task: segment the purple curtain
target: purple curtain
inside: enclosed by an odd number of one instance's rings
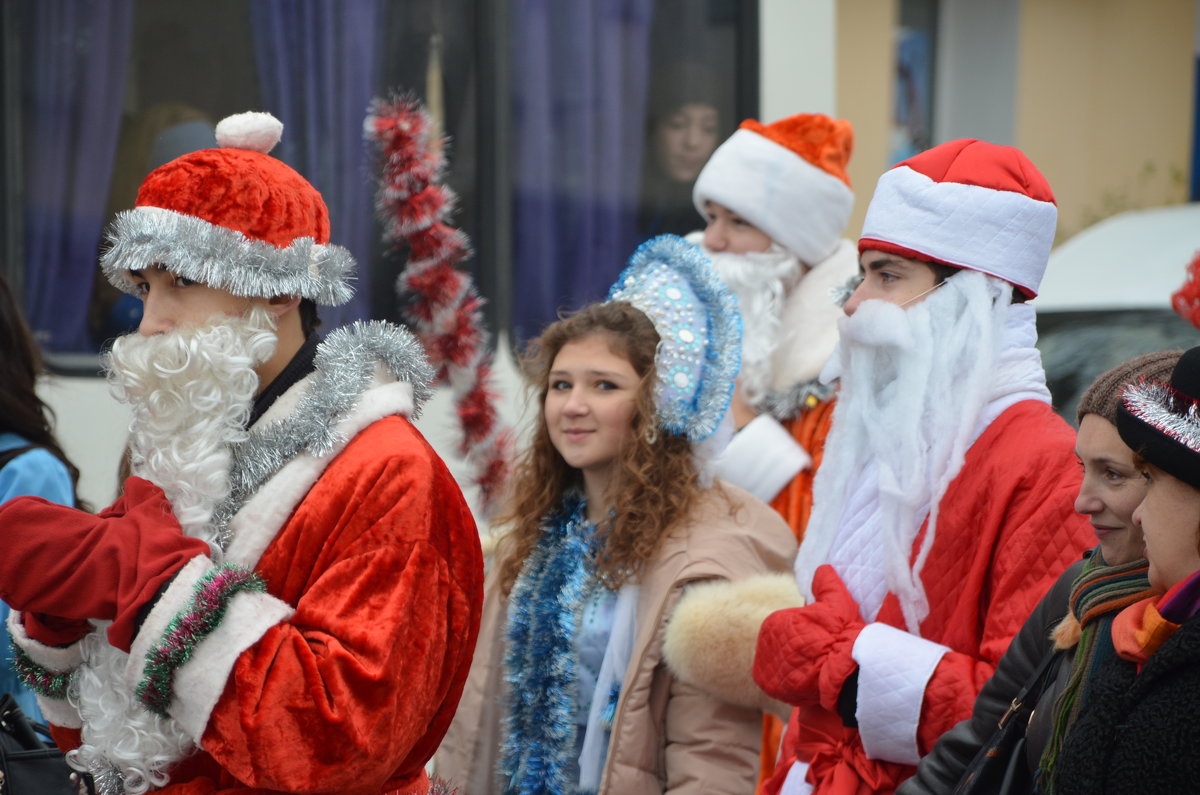
[[[644,135],[644,109],[649,73],[648,45],[654,0],[514,0],[512,21],[514,158],[515,164],[513,323],[518,340],[536,335],[560,308],[574,308],[602,297],[630,255]]]
[[[369,314],[369,265],[375,254],[373,210],[374,175],[370,171],[370,152],[363,138],[363,124],[368,104],[377,91],[379,34],[383,27],[381,0],[252,0],[250,18],[264,108],[284,122],[284,135],[275,154],[305,176],[322,194],[330,210],[331,242],[351,250],[358,263],[355,298],[343,307],[321,307],[324,331]]]
[[[93,283],[120,126],[131,34],[132,0],[25,0],[21,5],[23,83],[26,91],[23,109],[25,216],[24,238],[27,309],[29,320],[43,348],[55,352],[92,350],[86,324]]]

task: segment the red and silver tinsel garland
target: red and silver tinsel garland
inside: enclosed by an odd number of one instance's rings
[[[513,436],[499,421],[491,378],[491,363],[481,311],[482,302],[469,275],[455,266],[472,255],[467,235],[447,223],[457,198],[453,190],[441,183],[445,166],[444,141],[435,135],[434,124],[420,102],[411,96],[373,100],[365,122],[365,135],[377,144],[382,160],[375,205],[383,226],[384,242],[394,246],[407,243],[410,257],[396,284],[400,295],[414,298],[406,308],[407,319],[437,371],[437,381],[451,387],[461,433],[459,451],[472,467],[485,513],[492,513],[507,476]]]

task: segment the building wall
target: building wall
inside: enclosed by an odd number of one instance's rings
[[[1015,141],[1045,173],[1056,194],[1060,208],[1059,241],[1116,212],[1186,201],[1191,156],[1196,0],[1023,0],[1020,18],[1020,53],[1017,72]]]
[[[1185,202],[1191,163],[1194,80],[1198,0],[942,0],[939,19],[934,118],[935,143],[960,137],[977,137],[1021,147],[1046,174],[1060,203],[1059,242],[1117,211]],[[857,235],[878,175],[887,167],[898,0],[842,0],[836,7],[836,114],[854,123],[857,142],[850,170],[856,193],[856,206],[847,235]]]
[[[855,142],[849,172],[855,195],[855,206],[847,231],[847,238],[858,239],[866,209],[879,175],[890,166],[888,155],[895,45],[895,28],[898,17],[898,0],[842,0],[837,4],[835,73],[836,77],[836,114],[852,123],[855,133]]]

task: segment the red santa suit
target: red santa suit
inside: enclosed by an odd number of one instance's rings
[[[364,339],[350,332],[324,344],[346,352],[326,358],[333,372],[318,370],[288,391],[254,428],[240,476],[264,465],[275,469],[233,512],[223,562],[256,572],[266,591],[241,591],[228,599],[221,621],[169,675],[166,712],[200,748],[172,768],[165,792],[425,792],[424,766],[450,723],[469,667],[482,607],[482,562],[475,525],[457,485],[438,456],[407,419],[413,408],[413,385],[374,373],[379,360],[350,354]],[[188,610],[198,582],[217,567],[208,555],[197,555],[181,569],[143,620],[122,672],[130,689],[153,676],[146,657]],[[37,642],[26,634],[18,613],[10,624],[17,643],[33,662],[56,674],[70,673],[84,663],[82,641],[61,649]],[[63,747],[76,747],[84,720],[66,698],[41,696],[39,700]],[[332,383],[343,383],[353,365],[368,383],[345,414],[313,412]],[[37,527],[58,521],[56,508],[44,502],[19,500],[5,504],[0,521],[7,526]],[[120,502],[108,512],[121,515],[127,508]],[[336,440],[328,450],[318,449],[329,438]]]
[[[969,714],[974,697],[1038,599],[1054,579],[1090,542],[1087,522],[1072,510],[1079,480],[1070,428],[1052,412],[1036,350],[1032,307],[1008,303],[1012,288],[1034,295],[1053,237],[1056,213],[1048,184],[1018,150],[974,141],[954,141],[899,165],[881,179],[867,216],[860,248],[963,268],[915,307],[865,300],[841,330],[843,394],[835,413],[823,470],[817,476],[814,511],[797,560],[797,581],[809,604],[775,613],[762,624],[755,661],[755,679],[768,693],[795,706],[769,792],[884,793],[893,791],[942,732]],[[853,386],[859,403],[847,406]]]
[[[938,532],[921,576],[931,607],[917,634],[908,632],[897,595],[888,592],[873,622],[849,619],[821,664],[848,674],[858,667],[858,729],[847,727],[838,712],[839,687],[810,688],[808,667],[792,665],[811,653],[796,611],[785,610],[772,614],[761,630],[755,677],[773,696],[798,706],[789,722],[776,777],[767,790],[778,793],[797,759],[812,767],[818,792],[845,793],[889,792],[912,773],[912,766],[942,734],[969,713],[975,697],[1013,637],[1052,581],[1090,542],[1087,520],[1072,510],[1080,479],[1073,452],[1074,433],[1044,402],[1021,401],[1001,414],[970,448],[962,468],[939,505]]]
[[[130,447],[133,472],[119,501],[96,516],[25,497],[0,508],[0,590],[15,609],[9,621],[22,677],[36,692],[57,740],[95,779],[98,792],[423,793],[430,787],[424,770],[453,716],[469,666],[482,612],[482,559],[474,519],[445,465],[410,423],[433,377],[419,344],[407,331],[384,323],[358,323],[304,343],[269,384],[259,380],[277,345],[292,344],[302,322],[295,298],[332,306],[348,301],[354,264],[349,252],[329,243],[329,217],[321,195],[295,171],[269,154],[283,127],[270,115],[250,112],[225,119],[216,128],[217,148],[190,153],[160,167],[145,178],[134,209],[118,214],[100,265],[113,285],[146,298],[145,335],[118,340],[111,353],[113,382],[134,409]],[[246,299],[241,315],[178,322],[159,308],[202,309],[207,289]],[[246,429],[258,389],[261,417]]]

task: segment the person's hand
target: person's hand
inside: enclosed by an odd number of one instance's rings
[[[754,679],[767,694],[793,705],[816,701],[828,710],[836,709],[838,697],[846,680],[858,667],[851,654],[854,642],[864,625],[857,604],[832,566],[822,565],[815,571],[812,587],[814,600],[805,606],[777,611],[768,616],[760,629],[753,671]]]
[[[740,378],[735,381],[735,388],[732,396],[730,409],[736,430],[740,430],[756,418],[759,413],[747,400],[743,384]]]
[[[26,630],[34,640],[59,646],[87,632],[87,618],[114,621],[108,630],[110,643],[127,651],[136,630],[138,612],[190,559],[209,552],[208,543],[184,535],[162,490],[148,481],[134,477],[127,480],[122,498],[97,516],[34,497],[14,498],[0,507],[0,598],[16,610],[27,611]]]

